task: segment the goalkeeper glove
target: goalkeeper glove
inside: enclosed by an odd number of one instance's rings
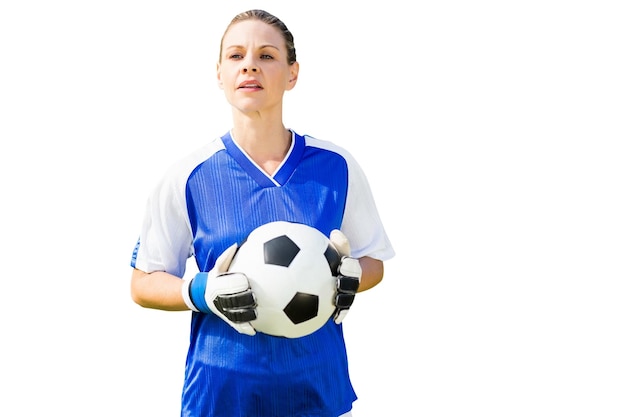
[[[216,261],[214,268],[208,272],[198,272],[192,280],[185,281],[182,290],[183,299],[190,309],[197,312],[208,313],[212,312],[221,318],[238,332],[252,336],[257,333],[249,322],[257,318],[256,301],[245,274],[236,272],[227,272],[231,262],[237,250],[237,244],[235,243],[221,254]]]
[[[340,324],[347,314],[353,302],[360,283],[362,270],[358,259],[350,257],[350,245],[346,236],[340,230],[333,230],[330,235],[330,241],[332,246],[336,249],[340,256],[341,260],[335,272],[337,279],[337,292],[335,298],[335,311],[333,317],[336,324]]]

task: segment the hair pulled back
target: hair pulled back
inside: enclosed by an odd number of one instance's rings
[[[223,43],[224,38],[226,34],[233,25],[240,22],[250,20],[258,20],[276,28],[281,34],[285,42],[287,53],[287,60],[289,65],[290,65],[296,62],[296,52],[293,35],[292,34],[287,27],[280,19],[264,10],[258,9],[253,9],[238,14],[233,18],[225,30],[220,43],[220,50],[219,61],[221,62]]]

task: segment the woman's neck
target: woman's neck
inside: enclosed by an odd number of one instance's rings
[[[292,133],[281,123],[259,123],[256,121],[249,120],[238,123],[235,123],[231,132],[234,141],[249,155],[252,160],[269,174],[273,174],[278,166],[282,163],[291,145],[291,141]]]

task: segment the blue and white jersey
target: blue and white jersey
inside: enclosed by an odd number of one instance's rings
[[[262,224],[274,221],[286,221],[303,223],[316,228],[328,237],[333,229],[339,229],[348,237],[354,257],[368,256],[385,261],[395,255],[380,219],[368,182],[361,168],[347,151],[329,142],[292,132],[292,145],[282,164],[273,175],[269,175],[253,162],[227,133],[173,166],[148,199],[144,221],[130,265],[145,272],[164,271],[183,278],[188,257],[194,256],[200,271],[211,271],[218,255],[234,243],[242,243],[250,232]],[[330,320],[319,330],[303,338],[289,339],[258,333],[254,336],[240,334],[216,315],[193,312],[192,316],[190,342],[186,365],[181,415],[188,417],[228,416],[277,416],[320,417],[337,416],[349,411],[356,396],[350,381],[342,327]]]

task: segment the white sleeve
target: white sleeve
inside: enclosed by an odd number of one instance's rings
[[[184,199],[184,186],[182,198],[174,183],[171,179],[166,179],[159,184],[149,197],[147,202],[137,250],[135,267],[145,272],[164,271],[180,277],[184,276],[187,259],[192,255],[192,236]]]
[[[347,201],[341,230],[349,240],[353,256],[358,258],[363,256],[367,256],[384,261],[388,260],[395,256],[395,252],[389,240],[380,217],[369,183],[363,170],[350,154],[344,153],[348,166],[349,179]]]
[[[223,146],[221,141],[214,141],[172,166],[148,198],[135,256],[135,267],[145,272],[164,271],[183,278],[189,257],[193,256],[193,237],[187,209],[186,194],[186,187],[189,176],[196,167]]]

